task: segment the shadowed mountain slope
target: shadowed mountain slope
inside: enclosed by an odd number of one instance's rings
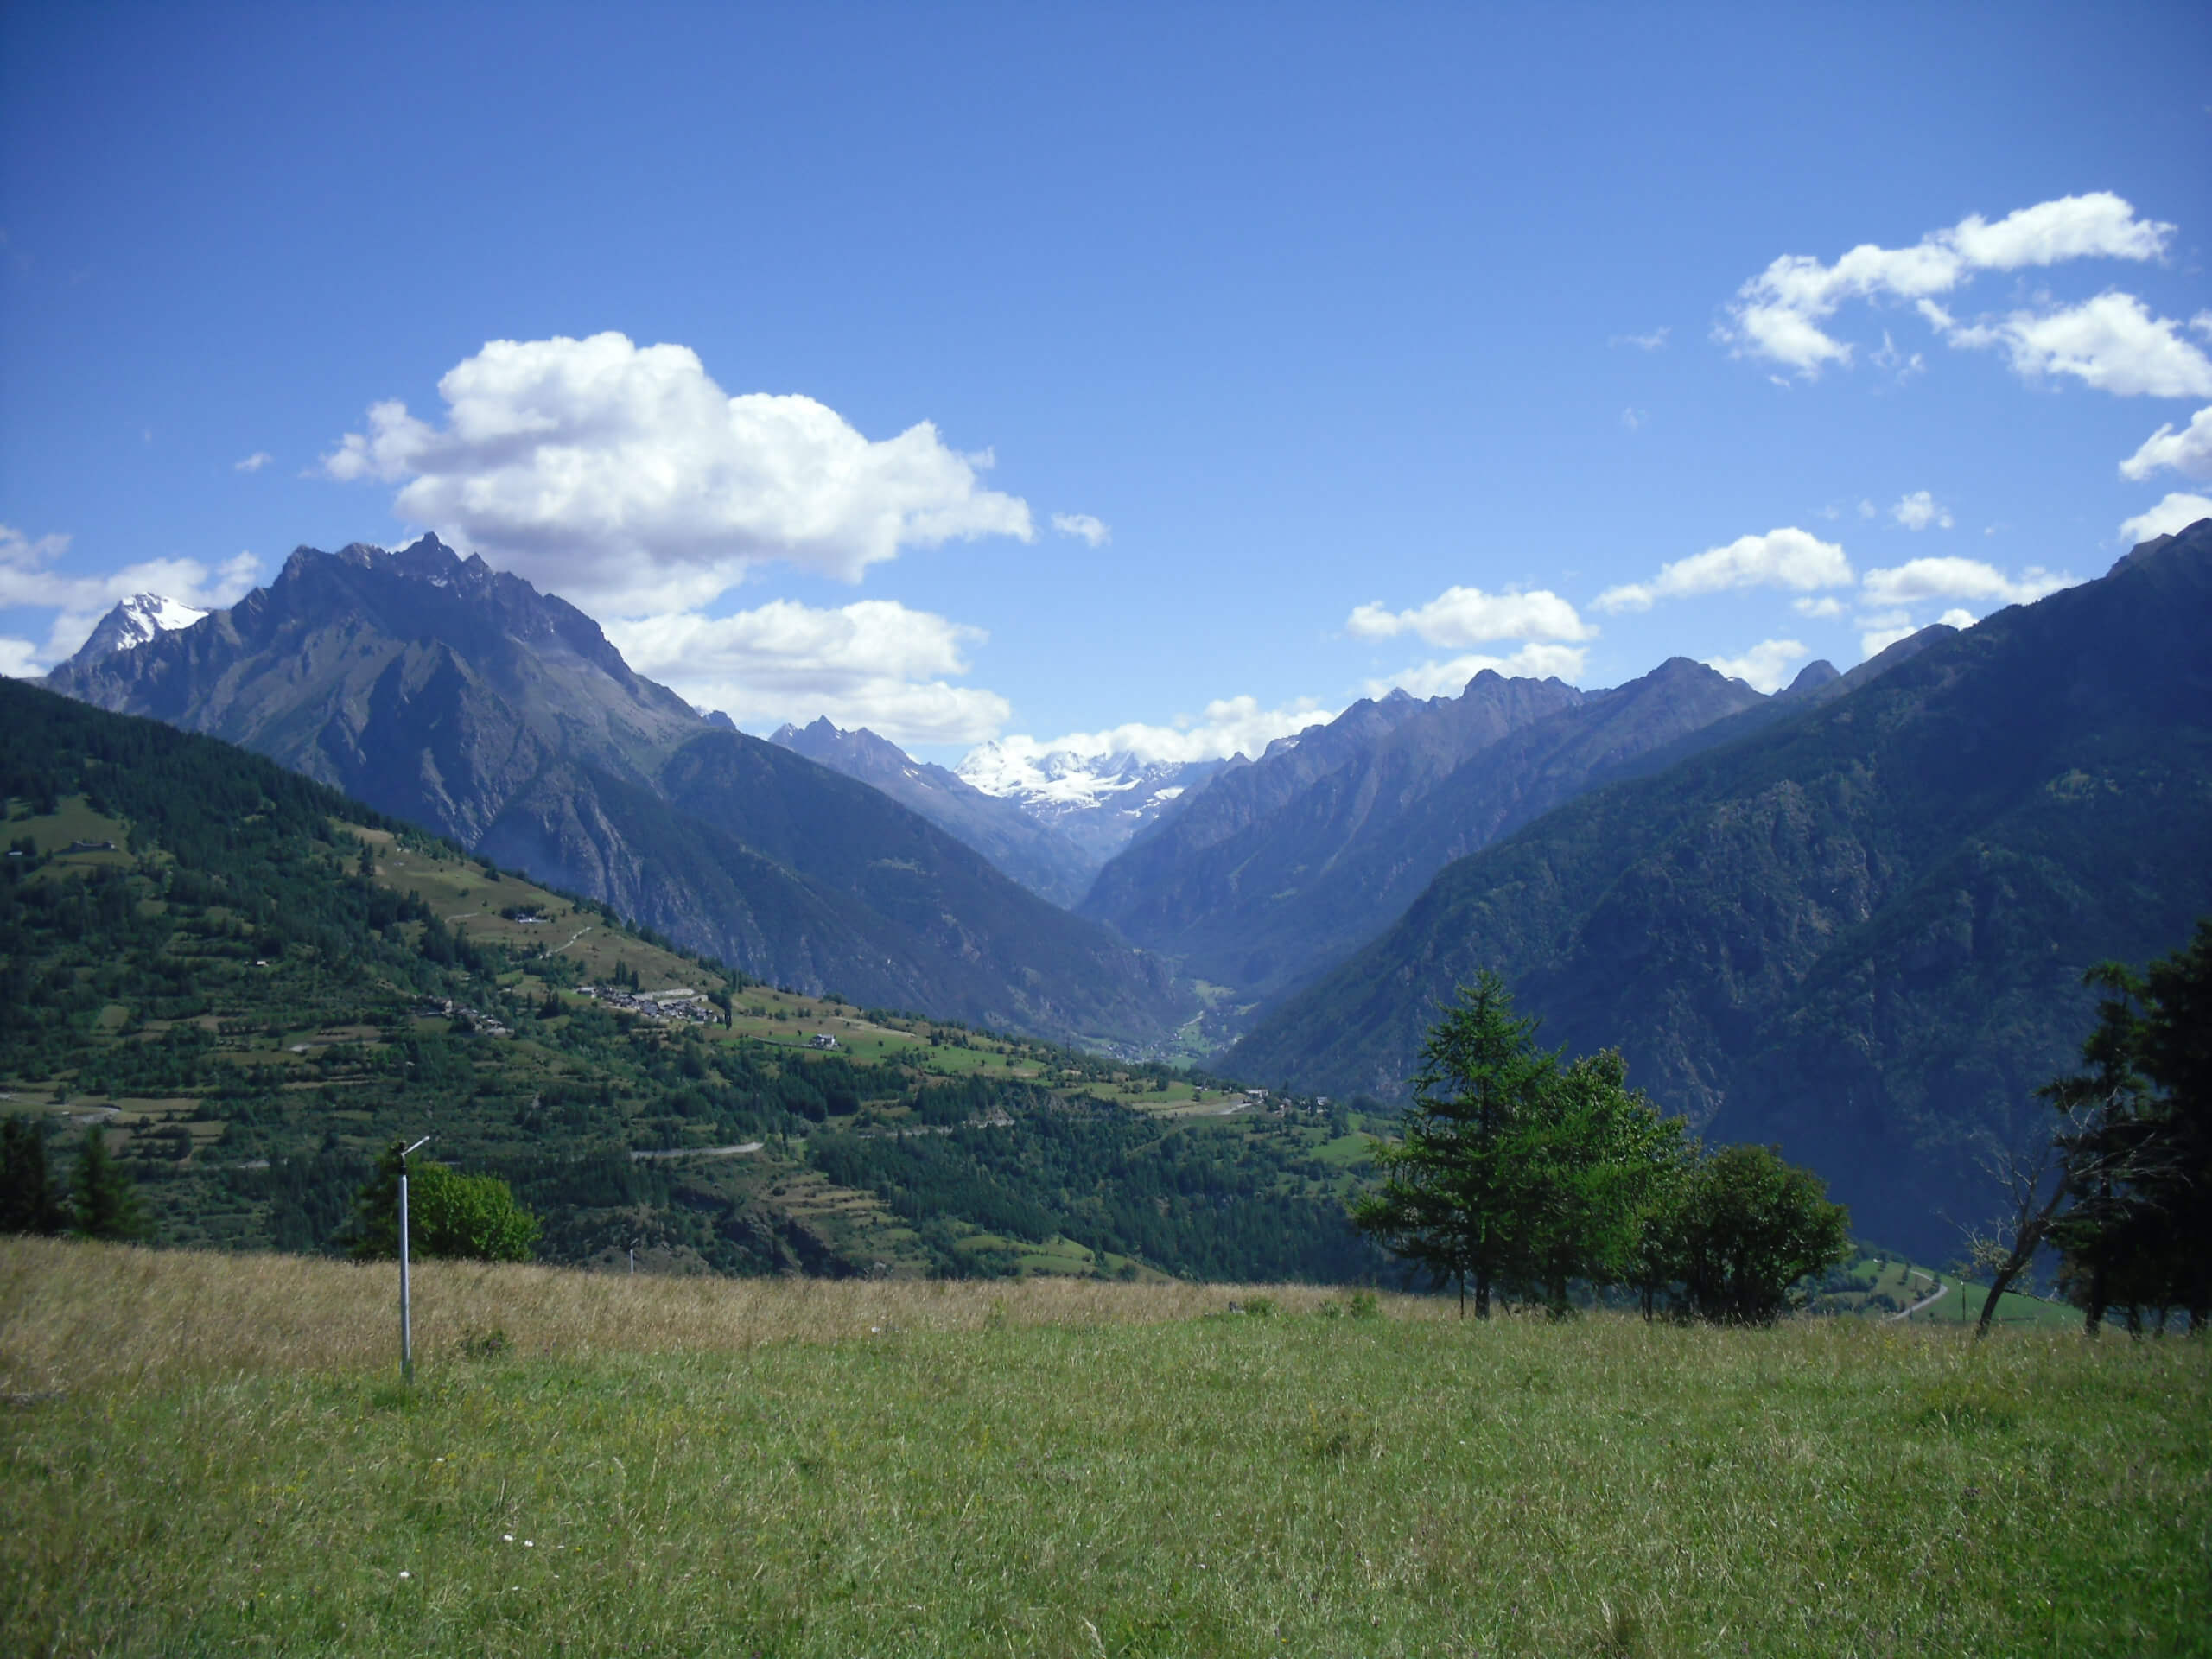
[[[771,735],[770,741],[884,792],[984,855],[997,869],[1055,905],[1070,908],[1081,898],[1095,871],[1095,862],[1056,828],[1034,817],[1014,800],[983,793],[944,766],[914,760],[895,745],[865,728],[842,731],[823,717],[804,728],[787,724]]]
[[[1486,670],[1456,699],[1365,702],[1287,750],[1218,779],[1169,823],[1108,866],[1081,908],[1136,942],[1181,960],[1186,970],[1256,999],[1275,995],[1321,973],[1391,923],[1445,864],[1539,815],[1638,755],[1766,700],[1704,665],[1677,658],[1624,687],[1588,695],[1555,680],[1507,679]]]
[[[1722,1139],[1772,1141],[1828,1176],[1866,1234],[1931,1252],[1956,1243],[1938,1211],[1970,1220],[1986,1199],[1974,1170],[1983,1137],[2013,1138],[2048,1128],[2031,1090],[2070,1061],[2091,1018],[2082,969],[2107,957],[2139,961],[2179,943],[2212,898],[2212,531],[2206,520],[2130,554],[2107,577],[1934,639],[1877,677],[1661,772],[1587,794],[1443,872],[1389,932],[1273,1014],[1224,1059],[1235,1074],[1335,1090],[1401,1094],[1437,1004],[1485,966],[1504,972],[1549,1040],[1578,1052],[1620,1046],[1637,1083]]]

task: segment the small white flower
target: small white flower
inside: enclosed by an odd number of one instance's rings
[[[410,1579],[411,1575],[407,1570],[403,1570],[398,1573],[398,1577],[403,1580]]]
[[[524,1548],[534,1548],[534,1541],[527,1540],[524,1540]]]
[[[514,1542],[514,1535],[512,1534],[503,1534],[503,1541],[511,1543]]]

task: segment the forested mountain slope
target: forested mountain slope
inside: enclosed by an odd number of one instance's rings
[[[1866,1234],[1936,1253],[1954,1238],[1938,1212],[1968,1219],[1981,1201],[1975,1169],[1981,1136],[2012,1137],[2046,1128],[2031,1091],[2071,1060],[2090,1019],[2082,969],[2108,957],[2139,961],[2181,942],[2212,892],[2212,520],[2138,549],[2103,579],[1993,616],[1846,693],[1660,773],[1586,795],[1444,872],[1388,933],[1277,1011],[1224,1058],[1232,1072],[1337,1091],[1401,1092],[1438,1001],[1484,966],[1503,972],[1553,1044],[1623,1049],[1635,1080],[1720,1139],[1770,1141],[1827,1174]]]
[[[1357,1142],[1340,1113],[1252,1110],[1219,1088],[1048,1045],[756,985],[616,922],[608,910],[488,868],[458,849],[237,747],[0,680],[0,791],[10,848],[0,861],[0,1094],[57,1139],[99,1123],[151,1208],[158,1242],[230,1248],[341,1248],[352,1198],[393,1137],[433,1134],[432,1154],[461,1170],[501,1174],[547,1223],[543,1252],[556,1261],[618,1262],[633,1244],[648,1270],[988,1274],[1019,1271],[1241,1278],[1357,1276],[1376,1265],[1343,1216]]]
[[[1128,1046],[1157,1041],[1185,1017],[1185,1001],[1163,968],[1001,875],[983,856],[872,788],[699,716],[671,690],[632,672],[589,617],[428,537],[396,554],[357,544],[334,554],[301,548],[270,586],[187,627],[54,673],[48,684],[81,700],[227,739],[559,886],[599,899],[763,979],[1043,1033]]]

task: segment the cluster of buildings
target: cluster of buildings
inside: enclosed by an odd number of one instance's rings
[[[716,1010],[702,992],[683,986],[658,992],[635,992],[608,986],[586,985],[578,988],[579,994],[596,1000],[607,1007],[626,1011],[655,1021],[688,1020],[705,1026],[717,1021]]]
[[[419,1017],[464,1018],[478,1033],[496,1037],[512,1037],[514,1033],[503,1021],[469,1005],[448,998],[429,998],[417,1012]],[[257,962],[256,966],[263,966],[266,963]]]

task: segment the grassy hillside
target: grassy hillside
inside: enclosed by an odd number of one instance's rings
[[[2011,1330],[1977,1347],[1954,1331],[1813,1320],[1753,1333],[1645,1325],[1629,1318],[1461,1322],[1386,1298],[1370,1319],[1317,1292],[1281,1292],[1267,1314],[1228,1314],[1250,1291],[1034,1283],[1007,1287],[634,1281],[529,1268],[426,1270],[419,1387],[392,1382],[390,1268],[0,1241],[0,1347],[16,1405],[0,1418],[0,1648],[60,1654],[257,1649],[289,1653],[953,1655],[2202,1654],[2212,1613],[2203,1562],[2212,1528],[2212,1352],[2199,1342],[2101,1342]]]
[[[1353,1171],[1315,1154],[1347,1127],[1340,1115],[1255,1103],[1203,1079],[757,984],[622,925],[606,908],[537,887],[240,750],[13,685],[1,686],[0,766],[14,849],[0,875],[0,1106],[41,1114],[60,1133],[97,1120],[140,1182],[164,1243],[236,1248],[332,1249],[376,1152],[398,1135],[433,1134],[435,1156],[506,1177],[547,1221],[546,1250],[558,1260],[640,1261],[652,1270],[987,1274],[1024,1273],[1343,1278],[1376,1265],[1341,1213]],[[639,997],[686,988],[704,1020],[655,1017]]]

